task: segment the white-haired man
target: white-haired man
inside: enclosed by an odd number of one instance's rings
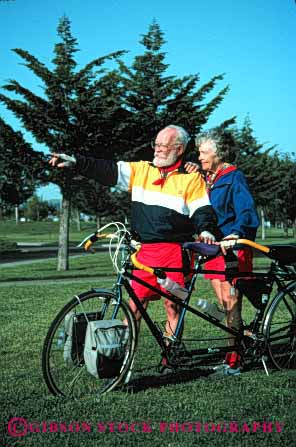
[[[154,151],[153,163],[146,161],[133,162],[101,160],[81,156],[71,157],[55,153],[50,161],[51,166],[63,167],[75,164],[76,170],[81,174],[94,179],[105,185],[116,186],[121,189],[131,192],[132,208],[131,230],[137,233],[143,246],[138,256],[139,261],[147,265],[171,268],[179,268],[183,266],[182,253],[182,242],[192,240],[193,235],[198,235],[200,240],[210,243],[214,242],[217,231],[215,215],[209,201],[204,180],[199,173],[188,173],[184,170],[182,158],[189,139],[188,133],[182,128],[178,126],[170,125],[161,130],[152,144]],[[173,335],[177,326],[179,315],[179,307],[166,298],[164,302],[167,315],[166,331],[168,336]],[[133,280],[132,286],[136,294],[141,300],[145,308],[150,300],[160,299],[158,294]],[[148,282],[155,287],[160,289],[155,276],[135,269],[134,275]],[[184,287],[184,275],[179,272],[168,272],[167,276]],[[140,315],[132,301],[130,301],[130,306],[139,322]]]

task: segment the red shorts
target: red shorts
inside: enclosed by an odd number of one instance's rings
[[[140,251],[137,256],[137,259],[142,263],[149,266],[156,267],[178,268],[182,268],[183,264],[182,255],[182,249],[180,244],[176,243],[152,243],[150,244],[143,244]],[[139,299],[145,299],[156,300],[161,298],[157,293],[134,280],[131,280],[131,286]],[[133,270],[133,275],[147,282],[152,286],[160,290],[168,292],[157,283],[157,278],[156,276],[142,270]],[[166,275],[184,288],[184,276],[183,272],[166,272]]]
[[[252,272],[252,264],[253,254],[252,249],[248,248],[244,248],[236,251],[238,259],[238,272]],[[224,256],[219,256],[208,261],[204,265],[204,269],[209,270],[225,271],[225,260]],[[222,281],[226,280],[225,276],[221,274],[210,273],[204,275],[204,279],[219,279]]]

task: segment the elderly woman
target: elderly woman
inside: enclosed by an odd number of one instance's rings
[[[210,201],[216,213],[219,227],[223,235],[223,240],[243,238],[254,240],[256,236],[256,231],[259,225],[259,221],[254,202],[244,175],[236,166],[230,163],[229,141],[227,141],[227,134],[215,129],[201,134],[196,138],[196,143],[199,153],[199,161],[204,172]],[[237,289],[233,287],[224,275],[214,274],[206,274],[205,278],[210,279],[214,290],[217,296],[219,304],[227,310],[227,326],[239,329],[241,325],[241,297]],[[252,271],[252,251],[247,248],[234,252],[238,262],[238,271]],[[227,354],[222,370],[226,374],[240,374],[240,360],[238,355],[234,352]],[[228,253],[224,256],[220,256],[205,263],[205,269],[225,271],[227,259],[232,255]],[[192,171],[189,165],[187,170]]]

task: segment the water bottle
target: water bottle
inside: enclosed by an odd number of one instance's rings
[[[65,332],[64,328],[61,328],[58,335],[57,340],[57,347],[60,348],[64,345],[65,339]]]
[[[183,300],[185,300],[188,294],[188,290],[187,289],[180,286],[179,284],[172,280],[168,277],[167,277],[163,279],[161,278],[157,278],[157,282],[165,289],[174,295]]]
[[[215,303],[211,303],[206,300],[202,299],[198,299],[196,303],[196,305],[202,312],[207,314],[215,318],[219,321],[222,321],[225,317],[225,311],[220,309]]]

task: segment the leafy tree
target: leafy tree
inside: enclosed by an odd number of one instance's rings
[[[271,155],[270,153],[276,146],[272,146],[266,149],[264,148],[264,144],[259,143],[253,133],[254,133],[249,117],[247,118],[242,128],[236,132],[236,149],[237,153],[236,158],[236,162],[244,172],[248,180],[250,188],[256,200],[257,205],[264,206],[268,200],[273,197],[273,194],[277,191],[281,181],[281,175],[278,169],[279,165],[279,161],[277,155]]]
[[[216,96],[207,103],[205,103],[206,96],[213,91],[218,81],[223,80],[223,75],[214,76],[210,81],[198,88],[199,74],[185,76],[181,78],[167,75],[166,72],[169,66],[165,62],[165,53],[161,50],[165,43],[164,36],[157,22],[153,21],[149,28],[147,34],[143,35],[140,42],[144,47],[144,53],[135,57],[130,69],[121,62],[121,68],[126,92],[126,107],[130,114],[129,122],[128,145],[129,151],[126,155],[130,159],[151,159],[152,153],[150,146],[151,141],[159,130],[169,124],[181,125],[194,136],[207,121],[210,115],[220,103],[228,91],[228,87],[223,88]]]
[[[151,153],[149,143],[159,129],[170,123],[182,125],[193,134],[205,123],[212,112],[222,100],[228,88],[224,88],[209,102],[205,104],[205,98],[223,78],[223,74],[216,76],[197,90],[199,75],[190,75],[179,79],[174,76],[166,76],[165,54],[160,50],[164,42],[163,35],[157,23],[153,22],[148,31],[141,41],[145,48],[144,55],[136,57],[131,70],[118,60],[124,51],[115,52],[94,60],[78,71],[74,53],[78,51],[76,39],[72,37],[69,18],[64,17],[60,20],[57,31],[60,41],[54,48],[53,70],[49,69],[35,57],[23,49],[14,49],[15,53],[22,58],[26,66],[43,82],[44,94],[40,96],[29,90],[14,79],[4,86],[5,90],[18,95],[22,99],[13,99],[6,95],[0,93],[0,100],[19,118],[26,129],[31,132],[37,141],[46,145],[52,151],[62,151],[71,154],[85,154],[108,158],[150,159]],[[60,224],[58,270],[68,269],[68,248],[70,205],[72,197],[79,192],[85,191],[85,198],[97,191],[97,185],[87,181],[81,182],[72,172],[52,170],[47,178],[60,186],[63,197]],[[116,70],[106,71],[104,63],[113,60],[118,61],[120,65],[120,73]],[[123,196],[112,195],[112,199],[122,206]]]
[[[101,218],[107,216],[111,219],[115,220],[124,221],[130,215],[130,199],[128,198],[126,193],[121,193],[114,191],[114,188],[111,189],[98,183],[93,181],[88,182],[89,187],[86,194],[84,189],[83,189],[75,195],[75,202],[80,211],[86,214],[90,214],[96,216],[96,220],[99,227]]]
[[[38,221],[47,218],[49,213],[55,212],[54,207],[50,206],[48,202],[42,200],[35,194],[26,202],[24,212],[25,217],[26,217],[31,220]]]
[[[269,205],[274,201],[277,194],[281,188],[282,176],[282,168],[278,157],[276,153],[272,155],[269,153],[276,147],[274,146],[265,149],[263,144],[259,143],[254,135],[250,119],[246,118],[243,127],[235,130],[233,134],[235,139],[235,143],[232,149],[235,152],[234,156],[236,163],[246,176],[257,206],[260,208],[261,218],[262,238],[265,238],[264,230],[265,226],[265,216],[269,210]]]
[[[291,156],[287,154],[280,159],[281,169],[282,175],[282,179],[280,187],[275,197],[274,202],[274,210],[275,220],[280,220],[280,222],[284,222],[284,226],[288,231],[288,224],[289,220],[292,224],[293,230],[293,237],[296,238],[296,161],[292,154]]]
[[[71,154],[94,154],[105,157],[110,156],[115,143],[117,133],[116,129],[121,120],[120,98],[121,90],[117,87],[118,77],[115,71],[105,75],[104,63],[120,56],[124,52],[117,52],[98,58],[87,64],[84,68],[77,70],[77,64],[74,58],[77,48],[77,40],[71,36],[70,21],[66,16],[60,20],[57,30],[60,41],[54,48],[55,56],[53,60],[54,69],[50,70],[34,56],[22,49],[12,50],[25,61],[25,65],[39,77],[43,83],[44,89],[44,96],[39,96],[22,86],[15,80],[11,80],[3,89],[21,96],[22,100],[12,99],[4,94],[0,94],[0,99],[21,121],[26,129],[32,133],[38,142],[46,144],[51,151],[62,151]],[[60,171],[52,170],[48,179],[60,186],[63,197],[60,224],[58,270],[68,270],[68,249],[70,206],[72,196],[79,185],[72,173],[67,170]]]
[[[0,207],[5,207],[18,206],[22,204],[33,194],[36,187],[42,179],[43,154],[33,150],[30,144],[26,142],[21,132],[17,132],[2,119],[0,117],[0,190],[1,194],[0,203]]]

